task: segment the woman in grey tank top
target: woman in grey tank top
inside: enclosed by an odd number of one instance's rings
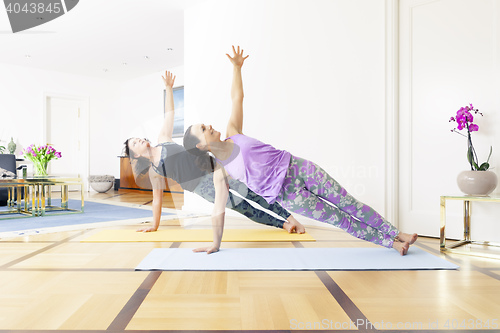
[[[153,226],[137,230],[144,232],[152,232],[158,230],[160,223],[162,203],[166,177],[171,178],[181,185],[183,189],[197,194],[210,202],[215,203],[216,194],[213,182],[213,167],[211,171],[207,160],[204,165],[200,165],[200,161],[185,151],[184,147],[174,142],[172,138],[174,119],[174,111],[173,89],[175,78],[172,73],[167,71],[163,80],[166,88],[165,109],[165,119],[158,138],[159,145],[152,147],[147,139],[131,138],[125,141],[124,152],[130,159],[133,166],[135,178],[139,174],[148,173],[153,192]],[[255,222],[284,229],[290,232],[304,233],[304,227],[287,211],[277,203],[269,204],[260,196],[251,191],[245,184],[233,179],[228,181],[229,188],[237,192],[241,197],[234,195],[230,193],[225,206],[247,217]],[[247,201],[252,201],[258,204],[264,209],[257,209]],[[276,218],[264,210],[268,209],[283,219]]]

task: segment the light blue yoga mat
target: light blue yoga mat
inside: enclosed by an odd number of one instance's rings
[[[413,245],[406,256],[401,256],[396,250],[384,248],[223,248],[219,252],[208,255],[204,253],[193,253],[192,249],[180,248],[160,248],[152,250],[136,268],[136,270],[195,271],[282,271],[305,270],[418,270],[457,269],[458,266],[431,254]]]
[[[51,217],[52,212],[47,212],[46,216],[40,217],[17,218],[0,220],[0,232],[7,232],[47,228],[100,222],[105,222],[138,218],[145,218],[152,219],[152,211],[150,210],[114,205],[86,201],[84,204],[84,212],[61,215],[52,215]],[[81,205],[81,201],[77,200],[68,200],[69,208],[75,209],[79,209]],[[59,205],[61,200],[53,200],[54,205]],[[164,212],[162,215],[173,215]],[[1,217],[7,217],[6,214]]]

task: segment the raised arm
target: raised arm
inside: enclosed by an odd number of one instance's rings
[[[158,138],[158,142],[173,142],[172,138],[174,123],[174,106],[173,91],[173,87],[175,80],[175,76],[170,72],[166,70],[164,78],[162,75],[163,82],[164,80],[166,94],[165,99],[164,111],[165,113],[164,118],[164,122],[162,127]]]
[[[243,57],[243,48],[240,53],[240,47],[238,46],[236,51],[233,45],[233,58],[228,54],[226,54],[229,59],[233,65],[233,77],[231,91],[232,106],[232,110],[230,118],[228,123],[226,137],[231,136],[237,134],[241,134],[243,125],[243,96],[244,98],[243,87],[241,69],[245,60],[248,58],[248,54],[246,57]]]

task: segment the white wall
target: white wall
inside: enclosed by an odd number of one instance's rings
[[[157,144],[157,139],[164,117],[163,113],[164,107],[164,100],[163,92],[165,88],[162,78],[166,72],[159,72],[150,75],[123,82],[120,88],[120,108],[115,117],[120,124],[119,128],[120,148],[122,148],[125,140],[131,137],[135,137],[148,138],[153,144]],[[174,87],[184,86],[184,66],[177,66],[177,67],[165,69],[170,71],[176,76]],[[182,144],[182,138],[173,138],[177,143]]]
[[[401,121],[400,202],[401,222],[403,226],[425,235],[439,236],[439,196],[444,195],[461,195],[456,182],[457,175],[463,170],[470,169],[466,156],[467,146],[466,139],[450,131],[456,124],[447,122],[458,109],[471,103],[485,115],[474,117],[480,130],[473,133],[472,139],[480,162],[485,162],[491,145],[494,152],[490,161],[491,169],[498,175],[500,164],[500,136],[498,130],[500,126],[500,100],[497,95],[500,90],[500,0],[441,0],[437,1],[403,0],[401,4],[401,91],[400,117]],[[472,203],[472,238],[500,241],[500,226],[498,222],[500,207],[499,203]],[[463,235],[462,203],[448,202],[447,236],[458,238]],[[492,195],[500,194],[499,187]]]
[[[0,129],[0,144],[6,146],[12,136],[17,145],[16,154],[32,143],[43,144],[43,93],[51,93],[89,98],[89,114],[90,174],[109,174],[119,178],[120,170],[118,157],[122,151],[124,141],[131,136],[147,136],[155,143],[163,115],[163,84],[161,72],[132,80],[121,82],[106,80],[10,65],[0,64],[0,110],[1,114]],[[183,86],[183,66],[168,69],[176,74],[176,86]],[[71,126],[71,124],[61,124],[61,126]],[[174,139],[181,143],[181,139]]]
[[[386,2],[382,0],[314,0],[211,0],[185,10],[185,107],[187,124],[202,122],[212,125],[224,133],[231,106],[230,91],[232,68],[225,54],[231,52],[231,44],[240,45],[249,56],[243,67],[245,98],[244,106],[245,114],[244,133],[317,163],[325,169],[355,196],[385,215],[385,176],[386,164],[385,157],[386,95],[385,60],[386,42],[385,38]],[[208,208],[201,198],[186,193],[184,206],[188,209]]]
[[[388,217],[395,208],[389,199],[398,194],[390,188],[390,137],[398,134],[390,126],[387,110],[393,107],[388,99],[391,82],[388,69],[392,65],[389,44],[392,0],[209,0],[185,10],[185,65],[170,69],[177,75],[176,86],[185,85],[186,125],[202,121],[224,131],[230,109],[231,66],[225,56],[232,44],[241,45],[250,56],[243,69],[245,96],[245,133],[318,163],[345,186],[349,192]],[[494,0],[401,0],[401,96],[400,213],[401,221],[390,219],[403,230],[438,236],[439,224],[439,195],[459,193],[454,177],[466,167],[465,144],[460,136],[450,134],[448,119],[459,107],[472,102],[486,115],[479,122],[480,130],[473,138],[480,159],[484,158],[491,144],[494,152],[490,162],[494,172],[498,169],[500,140],[497,131],[499,119],[499,32],[500,3]],[[42,142],[43,94],[48,92],[90,98],[90,174],[119,174],[119,159],[123,141],[130,136],[146,136],[155,141],[163,106],[161,72],[122,83],[94,78],[0,64],[0,144],[6,145],[12,135],[18,145],[17,152],[31,143]],[[495,204],[473,204],[473,236],[498,241],[500,227],[495,218],[500,212]],[[450,204],[448,234],[459,238],[461,230],[461,206]],[[212,206],[197,196],[186,192],[184,209],[209,212]]]
[[[17,145],[16,154],[20,153],[22,149],[33,143],[43,144],[43,97],[44,93],[77,96],[89,99],[90,140],[90,174],[108,174],[119,176],[119,164],[116,158],[120,151],[113,146],[117,132],[115,125],[115,114],[119,107],[120,86],[118,82],[37,69],[0,64],[0,118],[0,144],[4,145],[13,137]],[[61,126],[71,126],[71,124],[61,124]]]

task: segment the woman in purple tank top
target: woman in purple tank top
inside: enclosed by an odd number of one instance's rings
[[[401,255],[406,255],[410,245],[416,241],[418,234],[407,234],[401,232],[372,208],[360,202],[353,197],[321,167],[310,161],[292,155],[287,151],[278,149],[253,138],[246,136],[242,133],[243,121],[243,88],[241,70],[243,63],[249,56],[243,57],[243,49],[233,47],[233,57],[227,55],[233,65],[233,78],[231,91],[232,109],[226,132],[228,138],[223,141],[219,138],[221,134],[209,126],[198,124],[188,127],[184,137],[184,146],[190,153],[201,156],[211,151],[219,163],[214,175],[214,183],[216,191],[216,197],[213,217],[214,241],[211,246],[194,250],[209,253],[218,251],[224,223],[224,203],[227,199],[228,191],[226,184],[228,176],[239,180],[270,203],[277,201],[288,210],[319,221],[331,224],[344,230],[355,237],[383,246],[396,249]]]

